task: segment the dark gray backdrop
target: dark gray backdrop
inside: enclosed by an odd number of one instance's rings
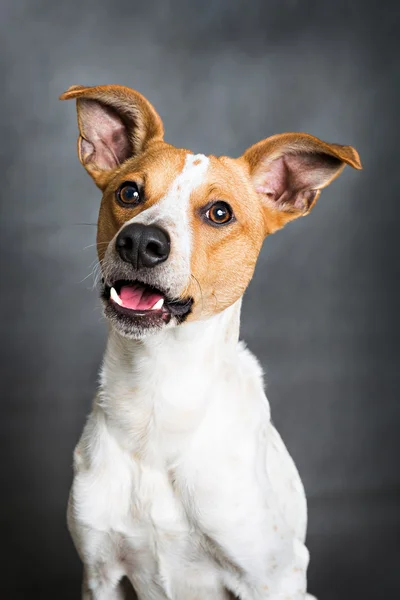
[[[275,132],[304,130],[332,142],[355,145],[365,166],[362,173],[349,169],[323,194],[313,214],[267,240],[244,304],[242,334],[266,369],[268,393],[276,423],[299,467],[309,496],[310,589],[323,600],[390,599],[400,596],[399,438],[400,410],[398,399],[399,373],[398,160],[396,138],[399,101],[397,34],[399,23],[397,2],[262,0],[152,1],[140,3],[132,0],[5,1],[1,5],[1,349],[1,569],[0,598],[78,599],[80,565],[66,530],[64,513],[71,479],[71,455],[89,409],[105,339],[105,328],[90,274],[95,252],[95,224],[100,195],[79,164],[75,152],[77,130],[74,103],[59,103],[56,97],[72,84],[121,83],[138,89],[153,102],[165,121],[167,141],[207,153],[239,155],[247,146]]]

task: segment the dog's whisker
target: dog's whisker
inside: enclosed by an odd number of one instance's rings
[[[91,272],[77,283],[81,284],[84,283],[89,277],[93,276],[93,272]]]
[[[108,242],[98,242],[91,244],[84,247],[83,250],[104,245],[108,245],[110,243]]]
[[[213,298],[214,297],[216,304],[216,305],[220,305],[220,303],[214,291],[212,294]]]
[[[104,259],[98,261],[95,266],[94,269],[94,278],[93,289],[98,286],[99,281],[102,276],[103,272],[103,265]]]
[[[204,301],[203,292],[200,283],[196,277],[192,274],[190,276],[191,279],[194,279],[197,284],[199,288],[201,299],[201,301],[202,311],[204,307]]]
[[[90,270],[89,274],[84,277],[83,279],[78,282],[80,284],[84,282],[91,277],[93,277],[93,284],[92,289],[95,289],[97,286],[100,278],[102,274],[101,266],[103,261],[99,261],[96,259],[92,262],[90,266],[89,265]]]

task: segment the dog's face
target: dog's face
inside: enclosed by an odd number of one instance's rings
[[[103,277],[102,294],[106,315],[119,332],[128,337],[139,338],[166,327],[176,326],[185,321],[204,319],[225,309],[241,297],[251,278],[264,238],[282,227],[289,221],[308,213],[314,205],[322,188],[327,186],[347,164],[361,169],[358,153],[351,147],[325,143],[307,134],[282,134],[264,140],[249,149],[238,159],[198,155],[169,145],[163,141],[163,126],[160,118],[148,101],[135,91],[119,86],[104,86],[93,88],[74,86],[63,95],[62,99],[76,98],[80,133],[78,148],[80,160],[103,192],[98,224],[97,246]]]

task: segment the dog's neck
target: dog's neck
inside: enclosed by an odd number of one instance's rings
[[[153,434],[158,437],[166,432],[174,437],[173,446],[177,444],[176,437],[187,435],[197,427],[211,400],[211,390],[229,378],[230,368],[235,359],[239,333],[241,299],[232,306],[207,320],[189,323],[154,334],[142,340],[133,340],[126,338],[111,330],[109,336],[103,365],[98,403],[111,427],[118,429],[118,440],[125,438],[125,444],[132,448],[139,439],[143,443],[143,431],[149,439]]]
[[[193,368],[199,372],[201,360],[209,361],[211,357],[223,357],[223,352],[236,346],[239,335],[241,300],[222,312],[207,319],[184,324],[180,326],[164,330],[140,340],[133,340],[122,336],[110,328],[104,363],[104,369],[115,368],[115,357],[119,358],[118,371],[122,369],[127,373],[136,374],[139,366],[141,370],[150,369],[152,373],[156,372],[159,361],[167,357],[170,362],[169,367],[178,373],[182,371],[181,361],[189,362],[187,357],[196,356],[196,360],[192,361]]]

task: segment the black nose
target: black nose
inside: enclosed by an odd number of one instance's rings
[[[118,235],[116,241],[116,249],[123,261],[131,263],[135,269],[144,268],[151,268],[164,261],[168,258],[170,251],[170,239],[168,233],[159,227],[153,226],[148,226],[137,223],[133,223],[124,227]]]

